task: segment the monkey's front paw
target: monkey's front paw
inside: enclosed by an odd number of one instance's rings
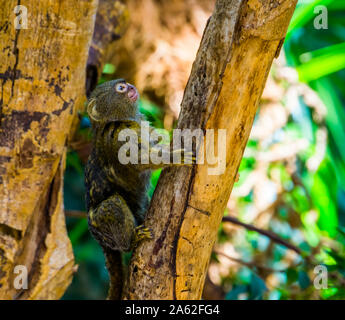
[[[197,161],[195,154],[191,151],[185,151],[183,155],[183,159],[182,161],[184,165],[189,165],[196,164],[196,159]]]
[[[179,149],[172,151],[176,154],[182,154],[181,161],[180,165],[191,165],[196,164],[197,159],[194,152],[192,151],[188,151],[184,149]]]
[[[152,231],[148,228],[143,225],[139,225],[139,226],[135,228],[135,236],[134,245],[136,245],[140,242],[147,239],[151,239],[153,238]]]

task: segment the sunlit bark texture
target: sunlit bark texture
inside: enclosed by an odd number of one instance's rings
[[[223,175],[208,175],[208,165],[201,165],[190,168],[175,168],[163,171],[150,207],[146,224],[153,230],[154,240],[145,242],[133,253],[124,294],[124,299],[200,299],[212,248],[215,242],[218,228],[226,206],[246,144],[261,95],[274,57],[278,55],[297,1],[285,0],[276,1],[242,0],[218,0],[212,16],[208,22],[184,95],[178,124],[178,128],[222,129],[226,129],[226,169]],[[217,141],[217,129],[214,140]]]
[[[82,109],[85,98],[85,72],[89,48],[92,36],[98,0],[70,0],[42,1],[0,0],[0,134],[0,299],[56,299],[61,297],[71,281],[74,267],[73,253],[66,231],[62,197],[62,187],[66,148],[77,111]],[[14,289],[14,268],[17,264],[26,266],[28,271],[28,290]],[[25,5],[28,13],[28,29],[15,29],[15,19],[14,8],[18,5]]]

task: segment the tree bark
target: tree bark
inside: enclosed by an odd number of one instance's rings
[[[74,268],[74,262],[72,248],[66,232],[62,191],[66,148],[78,110],[82,110],[85,99],[85,71],[90,43],[92,38],[98,0],[69,0],[47,1],[39,4],[33,0],[0,0],[0,42],[1,46],[0,57],[0,95],[0,289],[0,299],[57,299],[61,297],[71,281]],[[16,265],[24,265],[28,271],[28,289],[18,290],[14,287],[14,269]],[[18,5],[26,5],[28,12],[28,29],[15,29],[14,24],[15,19],[14,8]]]
[[[297,1],[222,0],[218,0],[213,13],[207,24],[185,92],[178,124],[179,129],[215,129],[215,141],[217,141],[217,129],[226,129],[226,172],[219,176],[208,175],[208,164],[190,167],[172,168],[163,171],[149,209],[147,216],[146,225],[152,229],[154,236],[152,240],[143,242],[133,254],[123,295],[123,299],[200,299],[211,252],[217,236],[217,232],[229,197],[246,144],[261,95],[274,57],[278,56],[292,15]]]
[[[88,96],[96,86],[100,76],[101,76],[104,64],[107,60],[109,54],[114,51],[114,43],[121,38],[127,27],[128,23],[128,11],[126,6],[119,0],[99,0],[99,3],[96,18],[94,32],[87,63],[87,67],[86,92]]]

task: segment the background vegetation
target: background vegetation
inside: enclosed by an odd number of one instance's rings
[[[289,248],[259,232],[253,231],[236,223],[224,222],[219,230],[219,236],[210,265],[204,298],[247,299],[345,299],[345,291],[345,85],[345,2],[334,0],[315,0],[311,1],[300,1],[291,24],[281,57],[275,62],[270,75],[239,172],[240,178],[232,193],[225,216],[234,217],[261,230],[268,230],[293,246]],[[108,282],[102,251],[88,231],[87,220],[79,214],[85,210],[83,168],[90,148],[90,123],[85,115],[81,115],[82,120],[75,146],[68,154],[65,178],[64,196],[69,234],[79,269],[63,299],[102,299],[106,297]],[[167,105],[146,92],[140,102],[141,110],[155,126],[171,129],[166,115],[170,114]],[[317,290],[313,284],[315,265],[325,265],[328,270],[328,289]],[[325,5],[328,10],[328,29],[314,29],[314,20],[317,15],[313,9],[318,5]],[[105,66],[101,82],[122,76],[119,66],[113,61]],[[151,195],[161,172],[153,173]],[[129,261],[129,254],[124,259]]]

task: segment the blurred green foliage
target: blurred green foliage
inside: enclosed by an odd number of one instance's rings
[[[269,228],[283,238],[295,244],[302,252],[293,265],[287,265],[284,260],[288,249],[280,245],[273,244],[268,238],[253,231],[244,231],[240,242],[234,241],[234,247],[244,261],[260,261],[260,264],[244,265],[233,271],[229,268],[229,274],[221,279],[222,288],[226,291],[225,299],[345,299],[345,125],[345,2],[338,0],[299,1],[288,32],[284,48],[288,64],[296,69],[301,82],[306,82],[319,96],[327,108],[327,115],[325,119],[328,135],[327,151],[318,169],[313,173],[306,168],[306,161],[315,153],[317,126],[309,109],[301,102],[300,113],[292,117],[284,128],[284,134],[290,137],[303,137],[309,140],[309,147],[298,155],[297,171],[299,182],[288,172],[284,163],[274,162],[270,164],[268,174],[274,170],[279,172],[284,188],[284,198],[278,209],[278,216],[270,221]],[[67,217],[67,225],[77,263],[79,268],[70,287],[63,299],[102,299],[106,297],[108,278],[101,249],[88,232],[86,219]],[[76,151],[68,152],[65,179],[64,196],[66,210],[85,211],[83,173],[84,167]],[[140,109],[155,127],[163,128],[162,109],[143,98],[140,102]],[[319,290],[313,287],[314,267],[320,264],[328,267],[328,288]],[[255,156],[244,156],[239,170],[241,179],[235,186],[240,187],[256,166]],[[314,20],[317,15],[313,9],[319,5],[325,5],[328,10],[328,29],[315,29]],[[246,207],[254,201],[252,193],[238,200],[239,220],[246,220],[247,215]],[[111,79],[116,68],[107,64],[101,82]],[[219,244],[230,240],[222,225],[219,231]],[[90,140],[87,118],[83,118],[84,127],[81,131],[85,138]],[[159,178],[160,171],[153,172],[151,196]],[[258,141],[250,140],[247,147],[249,151],[258,149]],[[291,211],[298,214],[298,222],[291,223]],[[269,278],[274,275],[275,285],[269,284]],[[213,254],[211,259],[218,262],[217,255]],[[126,255],[125,259],[127,263],[131,255]]]
[[[328,142],[326,155],[316,172],[307,171],[306,162],[316,149],[316,135],[317,127],[309,112],[301,101],[301,108],[305,110],[297,117],[293,117],[284,128],[284,132],[291,136],[308,138],[310,145],[308,149],[298,155],[299,165],[297,169],[300,185],[286,171],[284,165],[279,164],[285,187],[284,199],[280,209],[279,223],[271,223],[271,229],[283,238],[297,245],[302,250],[302,254],[295,267],[289,267],[278,272],[271,272],[277,283],[268,290],[264,285],[256,285],[260,293],[255,298],[274,299],[345,299],[344,265],[345,261],[345,239],[344,234],[345,212],[345,119],[344,115],[345,87],[345,2],[336,0],[316,0],[314,1],[299,1],[298,5],[288,31],[284,47],[288,64],[297,70],[300,81],[308,84],[320,97],[327,109],[325,121],[328,132]],[[252,278],[253,273],[267,281],[269,275],[255,267],[249,269],[243,266],[239,272],[223,280],[230,283],[226,299],[253,299]],[[278,245],[268,249],[267,240],[261,249],[259,243],[264,236],[247,232],[247,240],[251,242],[249,250],[242,244],[235,249],[251,260],[272,249],[271,261],[265,260],[266,266],[281,270],[285,249]],[[314,287],[312,279],[315,275],[314,269],[317,264],[327,266],[328,276],[328,288],[319,290]],[[319,5],[327,7],[328,29],[315,29],[314,20],[322,11],[314,9]],[[289,210],[298,213],[302,225],[295,228],[283,223],[287,220]],[[244,158],[239,171],[245,177],[251,169],[254,158]],[[301,231],[304,237],[297,242],[296,230]],[[256,148],[255,141],[250,141],[247,148]]]

